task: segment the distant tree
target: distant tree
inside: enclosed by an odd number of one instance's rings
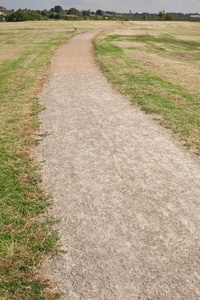
[[[90,11],[88,10],[83,10],[82,12],[82,16],[85,17],[90,17]]]
[[[165,16],[165,20],[168,21],[172,21],[174,17],[172,14],[168,13],[166,13]]]
[[[62,12],[63,10],[61,6],[58,5],[54,7],[54,11],[58,14]]]
[[[164,11],[160,11],[158,15],[161,20],[163,21],[165,16],[165,11],[163,10]]]
[[[103,20],[103,16],[97,15],[93,17],[95,18],[93,19],[98,20]]]
[[[30,11],[26,14],[28,15],[28,20],[34,21],[35,20],[41,20],[42,19],[41,14],[35,11]]]
[[[59,13],[57,14],[55,19],[62,19],[62,15]]]
[[[147,14],[144,14],[143,16],[143,20],[147,20]]]
[[[41,15],[45,17],[48,17],[49,15],[47,9],[45,9],[41,11]]]
[[[81,16],[81,12],[75,8],[71,8],[69,9],[67,14],[70,15],[72,15]]]
[[[27,9],[22,10],[22,9],[17,10],[17,11],[6,16],[6,20],[9,22],[16,22],[29,21],[27,20],[33,21],[38,20],[42,20],[42,16],[38,11]]]
[[[53,19],[57,19],[57,15],[59,15],[55,12],[51,12],[49,15],[49,18]]]
[[[37,20],[41,20],[42,18],[41,14],[38,13],[38,12],[28,9],[30,10],[23,10],[19,9],[19,10],[13,13],[12,13],[6,17],[7,21],[10,22],[18,22],[32,20],[32,21]]]
[[[103,11],[99,9],[99,10],[96,11],[96,15],[101,16],[103,16]]]
[[[7,9],[5,7],[1,6],[0,7],[0,12],[6,13],[7,11]]]
[[[8,16],[7,17],[7,21],[10,22],[17,22],[30,20],[29,19],[28,15],[22,10],[20,8],[19,10],[13,13]]]

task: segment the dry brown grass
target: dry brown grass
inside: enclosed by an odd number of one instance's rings
[[[144,43],[145,42],[123,40],[125,41],[119,41],[113,42],[116,46],[124,50],[126,54],[129,58],[145,68],[166,79],[171,83],[174,83],[186,89],[191,93],[198,93],[200,96],[200,60],[196,59],[195,55],[200,53],[199,49],[195,51],[185,50],[178,49],[182,57],[173,49],[169,45],[161,42],[153,42],[153,45]],[[127,28],[124,27],[115,29],[110,35],[117,35],[127,37],[149,37],[159,37],[166,36],[183,41],[189,41],[200,42],[200,23],[178,22],[132,22],[131,26]],[[162,51],[158,49],[162,47]]]
[[[121,92],[130,96],[135,103],[139,103],[148,112],[160,114],[162,116],[163,124],[172,130],[186,141],[186,145],[194,147],[200,151],[200,78],[200,22],[132,22],[131,25],[114,29],[111,33],[103,34],[97,42],[100,46],[98,50],[98,60],[108,76]],[[115,64],[114,56],[114,52],[118,58]],[[112,51],[111,56],[108,51]]]

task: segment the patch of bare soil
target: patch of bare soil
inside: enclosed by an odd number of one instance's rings
[[[56,282],[58,289],[64,293],[63,299],[94,299],[119,300],[142,299],[195,300],[200,299],[200,161],[184,149],[173,137],[170,132],[158,125],[151,116],[146,115],[113,89],[98,69],[93,60],[91,39],[99,32],[95,31],[76,36],[58,50],[53,60],[51,78],[44,92],[42,101],[46,108],[41,115],[42,124],[41,133],[49,132],[37,149],[37,159],[43,163],[43,179],[45,189],[52,194],[54,201],[52,213],[62,221],[57,225],[65,253],[45,263],[42,270],[46,277]]]

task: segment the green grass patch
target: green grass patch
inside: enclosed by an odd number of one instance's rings
[[[57,47],[66,41],[70,37],[74,35],[73,26],[74,22],[64,21],[43,21],[45,22],[0,23],[1,40],[0,49],[1,53],[0,68],[0,193],[0,250],[1,254],[0,271],[0,299],[57,299],[59,295],[51,291],[49,284],[45,279],[38,275],[37,271],[46,256],[56,254],[58,250],[58,234],[51,229],[55,221],[49,217],[45,217],[47,209],[51,204],[49,198],[42,189],[40,168],[32,156],[33,149],[38,144],[37,131],[39,127],[38,114],[42,109],[38,97],[48,77],[48,72],[52,55]],[[96,28],[116,25],[116,22],[109,23],[105,22],[76,22],[79,32],[85,31]]]
[[[147,113],[159,114],[162,118],[161,123],[168,128],[170,128],[183,139],[188,147],[192,147],[200,154],[200,106],[199,91],[200,85],[196,79],[196,86],[193,80],[193,74],[184,73],[184,65],[186,70],[192,70],[196,62],[194,71],[200,73],[198,62],[200,41],[181,40],[174,36],[166,36],[164,29],[159,36],[152,35],[151,31],[147,34],[138,34],[135,27],[131,36],[130,32],[131,28],[122,29],[120,33],[102,37],[102,36],[94,42],[95,57],[102,70],[109,79],[122,94],[129,95],[133,103],[140,106]],[[160,66],[155,60],[156,58],[160,59],[161,63],[165,63],[165,57],[168,68],[165,73],[165,66]],[[180,78],[184,78],[187,84],[187,77],[192,87],[183,85]],[[146,60],[148,64],[144,62],[145,55],[149,55]],[[175,59],[177,67],[173,70]],[[165,50],[170,48],[170,52]],[[128,36],[125,32],[129,32]],[[141,47],[142,43],[145,46]]]

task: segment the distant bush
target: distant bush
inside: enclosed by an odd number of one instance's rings
[[[41,14],[40,14],[36,12],[32,11],[27,13],[29,20],[33,20],[31,21],[38,20],[42,20],[42,18]]]
[[[49,16],[49,18],[54,19],[61,19],[62,17],[60,13],[52,12]]]
[[[90,17],[90,11],[88,10],[84,10],[81,12],[83,17]]]
[[[98,15],[94,15],[96,16],[93,16],[93,20],[103,20],[103,16]]]
[[[72,15],[81,16],[81,12],[75,8],[70,8],[67,13],[68,15]]]
[[[165,18],[166,21],[171,21],[175,18],[174,17],[172,14],[168,13],[166,13]]]
[[[147,20],[147,14],[144,14],[143,16],[143,20]]]
[[[96,15],[101,16],[103,16],[103,11],[99,9],[96,11]]]
[[[28,16],[24,11],[20,10],[17,11],[13,13],[8,16],[7,17],[7,21],[10,22],[15,22],[26,21],[28,20]]]
[[[32,21],[37,20],[42,20],[42,16],[38,13],[34,11],[23,10],[19,9],[19,10],[7,16],[7,21],[10,22],[18,22],[32,20]]]

